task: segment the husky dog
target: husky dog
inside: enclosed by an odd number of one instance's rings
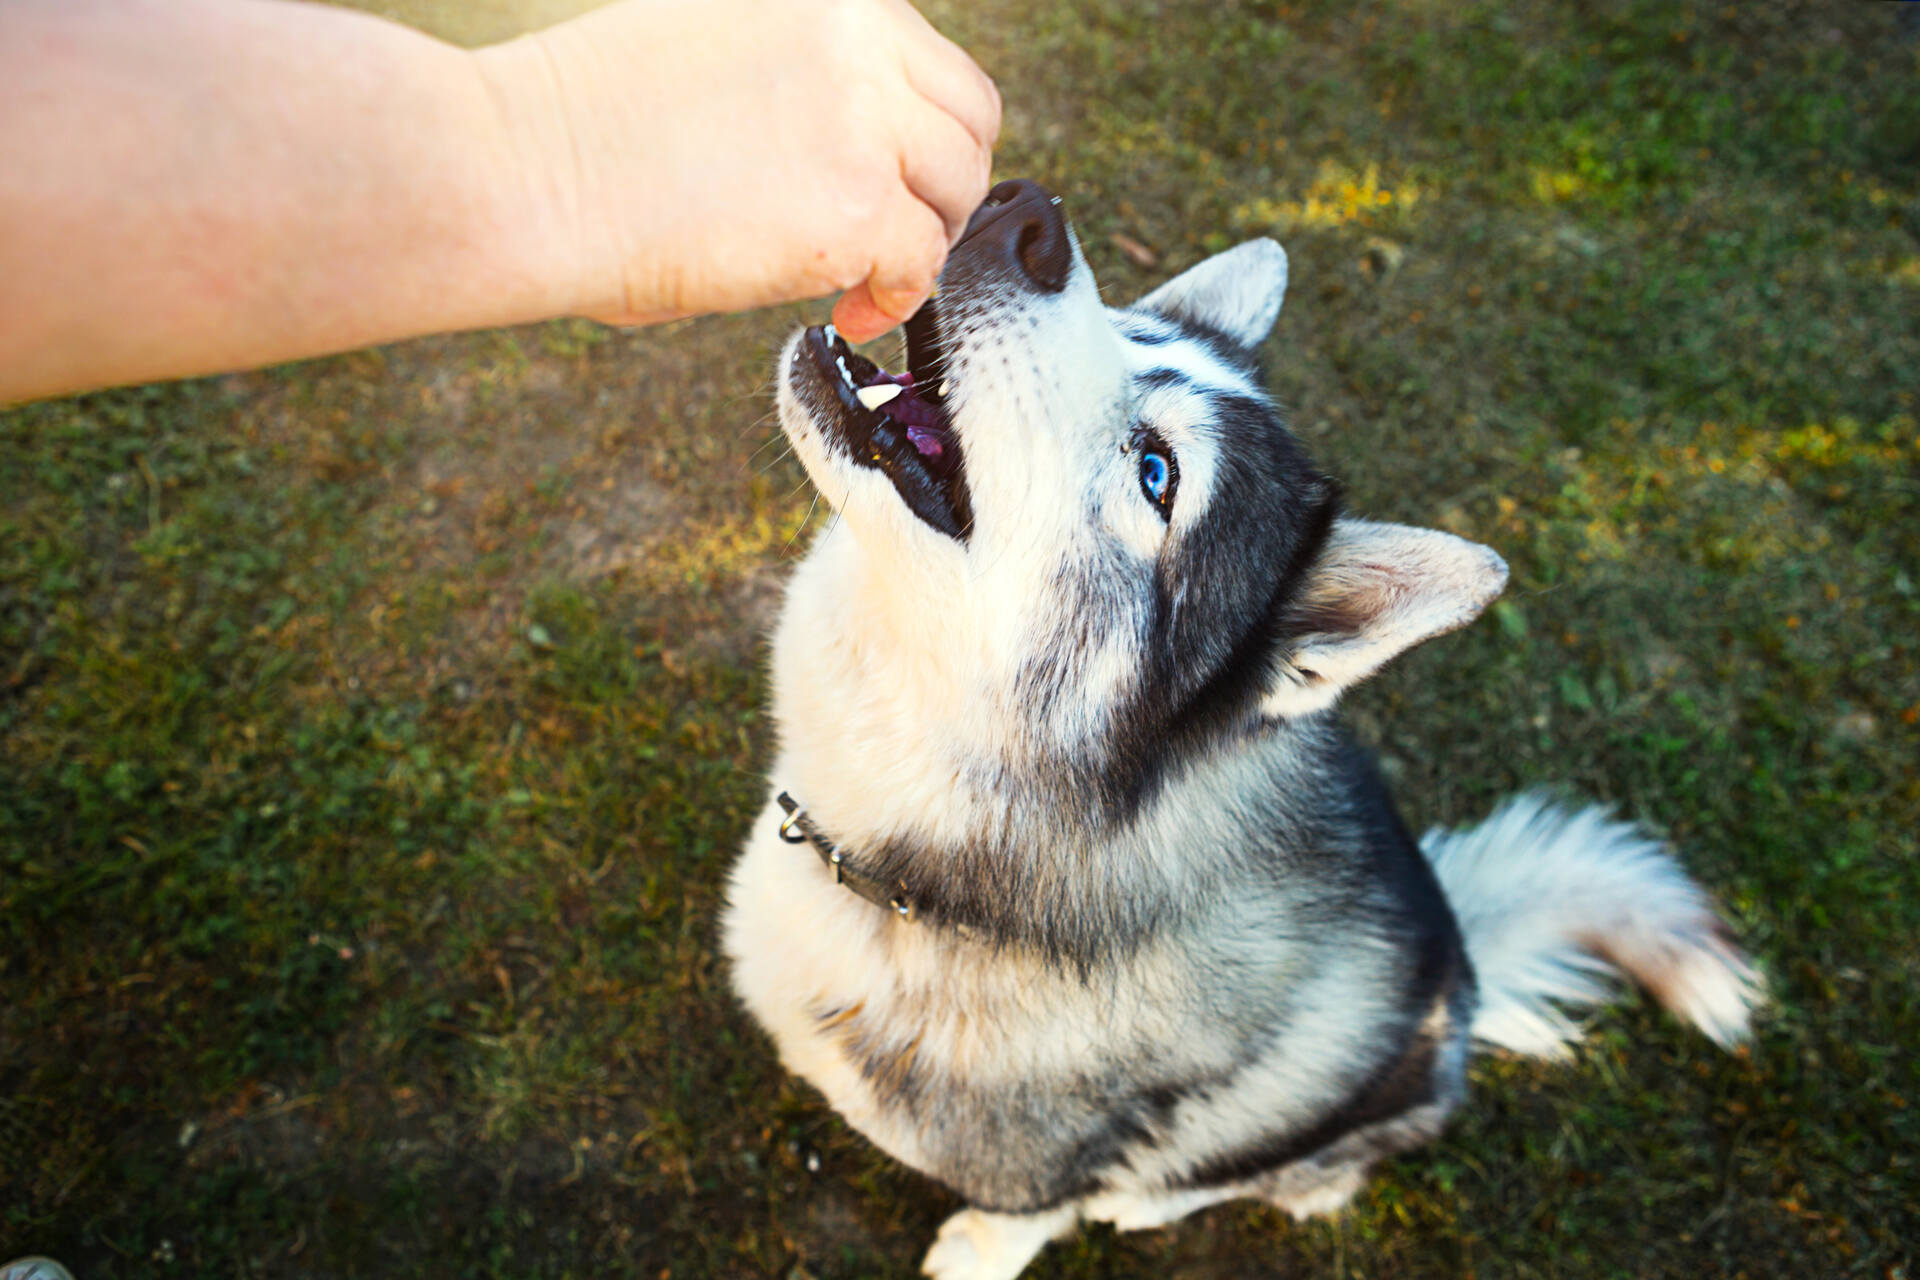
[[[975,215],[928,306],[907,325],[907,372],[881,370],[824,327],[794,336],[779,361],[779,406],[785,434],[837,515],[792,577],[772,652],[779,745],[770,798],[732,875],[724,932],[737,992],[796,1071],[871,1141],[965,1197],[924,1260],[933,1277],[1009,1277],[1083,1217],[1143,1229],[1233,1197],[1262,1197],[1299,1216],[1338,1209],[1379,1159],[1434,1137],[1459,1101],[1472,1042],[1558,1055],[1577,1031],[1561,1005],[1596,1001],[1619,969],[1722,1045],[1741,1037],[1759,990],[1754,969],[1724,937],[1711,904],[1662,846],[1626,825],[1522,795],[1474,829],[1413,838],[1331,708],[1338,694],[1411,645],[1469,623],[1503,588],[1507,567],[1493,551],[1441,532],[1357,519],[1285,427],[1258,379],[1254,355],[1280,311],[1288,265],[1278,244],[1256,239],[1204,262],[1122,310],[1105,306],[1056,200],[1031,183],[1002,183]]]

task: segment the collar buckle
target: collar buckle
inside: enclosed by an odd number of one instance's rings
[[[778,835],[784,842],[792,844],[811,844],[825,866],[832,870],[835,883],[873,904],[887,908],[900,920],[910,923],[918,917],[918,908],[902,883],[888,885],[862,872],[850,863],[843,849],[823,836],[808,817],[804,808],[783,790],[776,795],[776,801],[785,814],[778,827]]]

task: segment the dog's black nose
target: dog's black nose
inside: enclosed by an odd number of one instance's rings
[[[1018,270],[1047,293],[1064,289],[1072,266],[1071,242],[1058,199],[1031,180],[1004,181],[993,187],[983,205],[975,211],[959,244],[985,256],[997,258]]]

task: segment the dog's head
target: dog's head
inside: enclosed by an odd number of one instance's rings
[[[877,678],[949,690],[950,734],[993,738],[1016,757],[1072,756],[1123,792],[1136,793],[1168,745],[1318,711],[1406,647],[1469,622],[1503,587],[1506,566],[1492,551],[1441,532],[1361,521],[1341,514],[1337,491],[1286,428],[1260,381],[1255,352],[1279,317],[1288,259],[1272,240],[1254,240],[1205,261],[1122,310],[1106,307],[1056,199],[1032,183],[1001,183],[975,216],[944,271],[936,297],[907,325],[906,371],[892,374],[850,350],[828,326],[799,333],[784,351],[779,399],[783,425],[806,469],[840,517],[829,541],[844,585],[809,579],[803,589],[838,597],[812,601],[808,616],[856,629]]]

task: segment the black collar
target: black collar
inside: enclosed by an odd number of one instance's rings
[[[782,791],[775,799],[787,816],[778,828],[781,839],[792,844],[809,843],[833,874],[836,882],[871,903],[888,908],[904,921],[913,922],[918,914],[917,905],[909,896],[904,882],[889,883],[863,873],[850,864],[841,847],[826,839],[807,815],[805,810],[787,792]]]

